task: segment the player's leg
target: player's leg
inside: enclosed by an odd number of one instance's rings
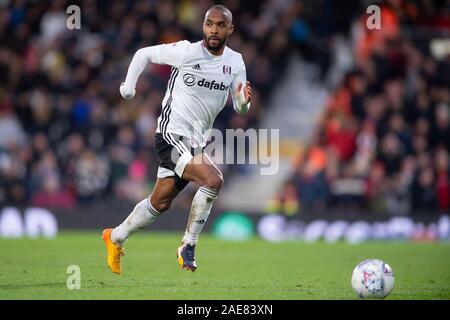
[[[129,236],[154,222],[163,212],[169,209],[173,200],[179,192],[176,181],[173,177],[168,177],[164,178],[158,178],[151,195],[137,204],[129,216],[120,225],[113,229],[106,229],[103,233],[103,239],[107,247],[108,259],[108,265],[114,273],[121,273],[121,268],[120,259],[123,254],[123,243],[127,240]]]
[[[218,196],[223,183],[223,175],[206,153],[200,153],[193,158],[186,166],[183,173],[182,178],[186,180],[195,182],[200,186],[193,199],[188,221],[184,236],[182,241],[182,245],[178,248],[177,253],[179,263],[181,267],[195,271],[196,267],[195,256],[195,248],[199,236],[210,214],[213,205]]]
[[[134,208],[130,215],[126,218],[124,222],[114,229],[111,235],[111,238],[114,243],[121,245],[127,240],[129,236],[151,224],[165,211],[169,209],[173,200],[179,192],[175,185],[175,181],[171,176],[166,178],[158,178],[154,188],[150,196],[138,203]]]

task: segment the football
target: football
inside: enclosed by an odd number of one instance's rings
[[[378,259],[367,259],[358,264],[353,270],[351,282],[353,289],[360,298],[368,298],[381,299],[387,297],[394,287],[394,273],[391,267],[383,261]]]

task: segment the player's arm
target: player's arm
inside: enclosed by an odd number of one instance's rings
[[[140,49],[135,53],[128,69],[125,81],[120,85],[120,92],[123,98],[128,99],[132,99],[136,93],[135,89],[137,81],[149,62],[157,64],[165,64],[177,67],[181,65],[185,56],[187,48],[186,48],[189,43],[188,41],[182,41],[174,43],[151,46]]]
[[[231,88],[232,97],[233,105],[235,111],[240,114],[246,113],[249,110],[251,102],[252,91],[251,87],[250,82],[246,80],[246,72],[244,68],[242,71],[238,73],[232,83]]]

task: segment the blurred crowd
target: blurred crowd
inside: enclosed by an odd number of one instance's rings
[[[294,160],[294,174],[285,184],[268,209],[291,214],[302,212],[317,213],[332,209],[337,210],[366,210],[396,214],[408,214],[412,212],[449,212],[450,205],[450,52],[438,44],[440,39],[448,42],[450,31],[450,1],[384,1],[378,3],[381,7],[382,30],[369,30],[366,26],[367,15],[362,15],[352,23],[351,31],[354,59],[354,68],[346,73],[342,81],[330,94],[324,114],[316,128],[312,140]]]
[[[78,204],[110,196],[135,202],[140,200],[151,192],[159,162],[154,154],[153,141],[156,124],[171,67],[154,65],[149,66],[139,80],[136,97],[130,101],[121,100],[118,88],[125,77],[128,66],[135,51],[143,47],[185,39],[193,42],[202,39],[202,21],[206,10],[216,2],[209,0],[154,0],[123,1],[119,0],[51,1],[1,0],[0,5],[0,205],[30,205],[69,208]],[[233,11],[235,30],[227,45],[242,54],[246,63],[248,78],[254,86],[251,112],[244,117],[236,115],[229,102],[217,119],[216,127],[220,129],[257,127],[259,119],[264,109],[263,101],[268,98],[286,63],[292,36],[291,27],[297,22],[301,6],[293,0],[248,2],[230,0],[221,2]],[[66,20],[74,12],[66,13],[68,5],[78,5],[81,10],[81,30],[68,30]]]
[[[450,3],[445,0],[414,1],[398,0],[377,1],[325,0],[321,1],[269,0],[262,1],[162,0],[82,0],[78,1],[46,0],[0,0],[0,205],[30,205],[69,208],[81,203],[111,196],[132,202],[140,201],[152,190],[159,162],[154,152],[153,139],[170,70],[168,66],[149,65],[138,82],[136,97],[130,101],[121,100],[118,88],[124,78],[133,53],[142,47],[185,39],[193,42],[202,39],[202,22],[205,11],[213,4],[222,3],[232,10],[235,30],[228,43],[231,48],[242,53],[254,91],[251,112],[244,117],[234,113],[230,100],[214,124],[219,129],[257,127],[271,93],[282,76],[292,49],[298,49],[304,58],[320,65],[323,77],[329,69],[333,52],[332,39],[338,33],[352,38],[354,66],[330,95],[324,115],[306,149],[294,159],[295,174],[289,179],[272,203],[271,209],[288,213],[303,211],[321,212],[329,208],[357,208],[395,213],[437,210],[448,212],[450,205],[449,158],[450,58],[437,52],[432,41],[450,30]],[[382,30],[369,30],[365,27],[368,15],[362,13],[369,4],[380,4]],[[66,24],[68,5],[78,5],[81,10],[81,30],[69,30]],[[221,167],[225,172],[233,167]]]

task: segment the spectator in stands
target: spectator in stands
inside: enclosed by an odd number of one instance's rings
[[[303,161],[299,164],[299,168],[297,174],[297,186],[300,203],[300,207],[307,212],[312,210],[317,211],[323,211],[326,207],[328,195],[328,187],[326,173],[328,153],[325,144],[325,135],[320,133],[316,137],[318,142],[306,151]]]
[[[450,209],[450,163],[449,154],[447,150],[443,147],[439,147],[435,152],[436,182],[436,189],[438,205],[440,211],[444,212],[448,212]]]
[[[43,185],[33,196],[31,201],[32,205],[41,207],[56,208],[63,208],[68,209],[74,207],[76,198],[68,190],[64,190],[61,185],[60,178],[55,175],[50,175],[44,180]]]

